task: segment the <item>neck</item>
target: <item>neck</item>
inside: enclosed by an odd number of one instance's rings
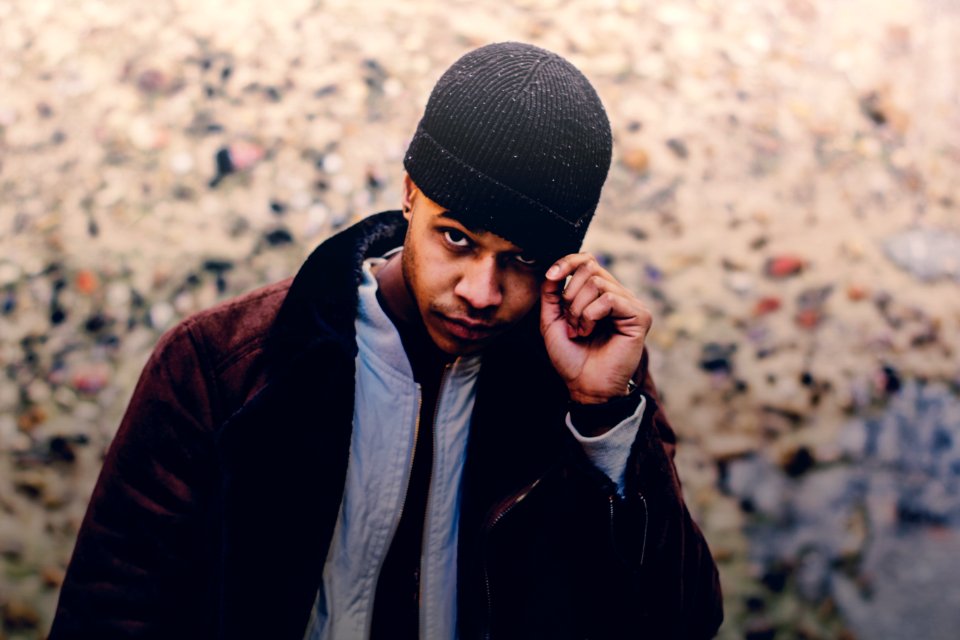
[[[385,310],[392,319],[398,320],[405,324],[422,324],[417,306],[407,286],[402,270],[402,252],[397,252],[384,264],[373,271],[378,283],[378,292]]]

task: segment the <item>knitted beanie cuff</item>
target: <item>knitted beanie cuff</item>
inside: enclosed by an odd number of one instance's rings
[[[404,158],[404,167],[418,188],[468,228],[489,231],[517,245],[529,256],[543,260],[551,260],[578,251],[590,221],[595,211],[595,206],[581,214],[574,223],[551,209],[478,170],[451,153],[440,144],[426,131],[421,123],[418,127]]]

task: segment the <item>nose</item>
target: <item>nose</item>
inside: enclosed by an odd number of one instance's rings
[[[454,290],[455,294],[469,304],[473,309],[480,310],[494,308],[500,305],[503,299],[501,277],[495,256],[480,256],[465,265],[464,270]]]

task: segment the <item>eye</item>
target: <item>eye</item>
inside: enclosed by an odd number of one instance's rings
[[[530,267],[536,266],[537,262],[536,258],[530,258],[520,254],[514,256],[514,259],[523,266]]]
[[[450,245],[461,248],[467,248],[470,244],[470,239],[462,232],[456,229],[445,229],[443,232],[445,239]]]

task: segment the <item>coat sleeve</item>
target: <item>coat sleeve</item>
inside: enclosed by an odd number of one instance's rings
[[[615,499],[612,539],[618,554],[627,563],[637,585],[634,591],[641,598],[645,609],[655,611],[666,622],[662,637],[691,639],[712,638],[716,634],[723,619],[722,597],[718,571],[702,532],[692,518],[684,501],[675,463],[676,437],[661,407],[656,388],[648,370],[645,350],[637,380],[641,380],[640,389],[646,399],[646,411],[627,464],[624,495]]]
[[[211,437],[213,390],[204,371],[208,371],[187,321],[164,335],[145,366],[118,431],[109,448],[84,519],[61,592],[50,636],[52,640],[75,638],[110,638],[211,637],[210,624],[211,566],[215,554],[210,550],[211,494],[215,482]]]

